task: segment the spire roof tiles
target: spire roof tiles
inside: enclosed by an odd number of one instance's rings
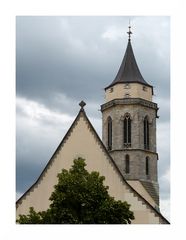
[[[141,74],[137,64],[135,58],[132,47],[131,42],[129,37],[127,48],[125,54],[118,72],[114,80],[110,85],[105,88],[105,90],[113,86],[118,83],[139,83],[152,87],[151,85],[150,85],[146,82]]]

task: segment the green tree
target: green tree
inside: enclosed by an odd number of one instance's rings
[[[113,199],[115,198],[109,196],[108,191],[109,186],[104,186],[103,183],[105,177],[99,175],[99,173],[94,171],[90,173],[85,169],[86,164],[84,159],[79,158],[74,160],[74,164],[69,171],[63,169],[61,173],[58,174],[58,184],[54,186],[54,191],[51,195],[50,199],[51,203],[49,209],[45,211],[41,212],[37,212],[31,207],[28,215],[19,215],[18,223],[23,224],[70,224],[82,224],[80,223],[89,224],[125,224],[130,223],[134,218],[133,212],[129,210],[130,206],[127,202],[117,201]]]

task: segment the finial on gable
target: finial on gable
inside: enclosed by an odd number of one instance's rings
[[[82,100],[79,104],[79,105],[81,108],[81,110],[84,110],[84,106],[87,104]]]

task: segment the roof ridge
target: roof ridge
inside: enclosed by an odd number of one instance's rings
[[[44,169],[41,173],[39,177],[37,179],[25,193],[16,201],[16,205],[20,204],[19,203],[32,188],[38,183],[40,179],[43,175],[50,165],[54,157],[58,152],[59,150],[63,145],[76,124],[80,117],[83,115],[90,126],[90,127],[94,133],[100,144],[103,149],[111,161],[121,178],[126,184],[133,192],[135,194],[142,200],[140,201],[144,201],[151,209],[168,223],[169,223],[167,219],[158,211],[144,198],[128,183],[122,174],[111,156],[107,150],[105,146],[94,128],[87,116],[84,109],[82,108],[81,107],[78,114],[70,127],[62,140],[56,149],[54,153],[46,165]]]
[[[112,163],[115,167],[118,173],[122,179],[126,184],[129,188],[130,189],[136,194],[139,199],[140,197],[140,200],[145,202],[146,204],[147,202],[148,207],[152,208],[150,209],[152,210],[162,218],[164,218],[162,219],[168,223],[166,224],[170,224],[168,220],[153,206],[142,196],[129,184],[120,171],[118,167],[113,159],[106,148],[96,131],[88,118],[85,112],[85,111],[83,112],[86,119],[91,128],[99,141],[105,152],[108,156],[110,159]]]
[[[16,202],[16,204],[19,204],[19,201],[22,200],[27,193],[37,184],[42,177],[45,172],[48,168],[51,163],[52,163],[53,159],[58,152],[59,150],[64,144],[68,138],[69,135],[72,130],[76,124],[76,123],[80,117],[81,113],[84,112],[84,109],[81,108],[79,111],[79,112],[75,119],[68,130],[65,135],[61,141],[53,154],[50,159],[47,163],[45,167],[37,179],[27,190]]]

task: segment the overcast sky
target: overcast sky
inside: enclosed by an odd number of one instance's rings
[[[100,105],[104,103],[104,88],[111,83],[116,75],[120,65],[126,48],[129,17],[17,17],[16,26],[16,138],[16,183],[17,197],[23,194],[36,180],[74,120],[79,110],[79,101],[84,100],[87,104],[85,108],[88,116],[101,138],[101,130],[102,126],[101,119]],[[162,212],[169,220],[170,190],[170,181],[169,177],[170,167],[170,47],[170,17],[130,17],[132,28],[132,44],[137,63],[144,78],[149,84],[154,86],[154,102],[158,103],[160,108],[158,112],[160,117],[157,121],[157,141],[159,157],[159,176],[161,207]]]

